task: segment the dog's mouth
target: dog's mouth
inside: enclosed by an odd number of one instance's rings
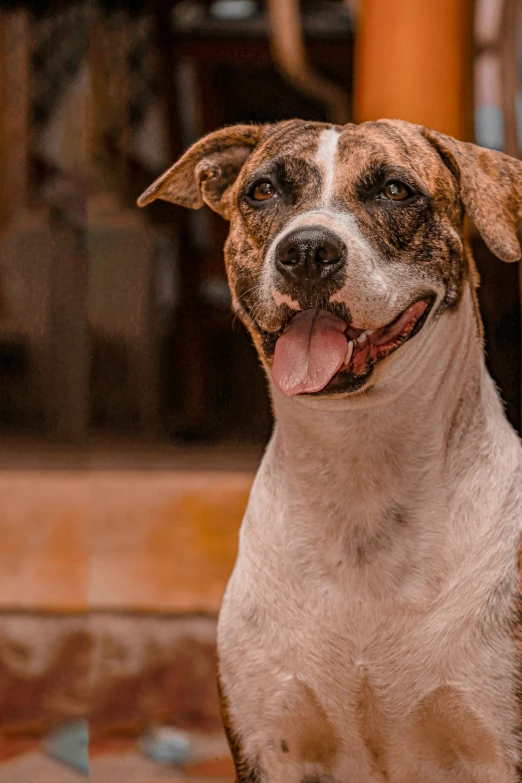
[[[364,329],[353,326],[327,310],[312,308],[299,312],[288,321],[279,335],[274,335],[275,343],[272,365],[272,376],[276,386],[284,395],[339,393],[355,391],[363,387],[369,379],[376,364],[389,356],[420,331],[426,320],[434,300],[433,296],[415,300],[391,322],[377,329]]]

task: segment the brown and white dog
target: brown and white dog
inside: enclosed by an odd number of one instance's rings
[[[506,262],[520,258],[517,230],[522,210],[522,162],[402,121],[382,121],[341,127],[297,120],[272,125],[227,127],[199,141],[139,198],[142,206],[159,197],[194,209],[207,204],[231,222],[224,253],[235,311],[251,334],[270,383],[276,426],[252,489],[241,531],[238,559],[223,602],[218,629],[219,673],[223,715],[241,783],[504,783],[522,781],[522,610],[519,553],[522,518],[522,452],[485,365],[476,293],[478,278],[462,229],[466,211],[495,255]]]

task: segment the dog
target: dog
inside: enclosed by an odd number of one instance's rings
[[[196,209],[206,204],[231,223],[224,254],[234,310],[249,331],[268,379],[275,418],[274,431],[255,479],[241,529],[238,558],[223,600],[218,626],[219,688],[223,718],[240,783],[512,783],[522,780],[522,583],[521,579],[522,449],[485,365],[481,322],[476,295],[478,277],[464,228],[467,214],[495,256],[508,263],[521,258],[517,232],[522,212],[522,162],[404,121],[384,120],[343,126],[295,120],[268,125],[226,127],[198,141],[138,199],[140,207],[158,198]]]

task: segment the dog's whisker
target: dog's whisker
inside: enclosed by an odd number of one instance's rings
[[[253,291],[260,290],[261,290],[261,284],[256,284],[249,289],[248,289],[244,292],[238,297],[238,301],[239,301],[244,297]]]

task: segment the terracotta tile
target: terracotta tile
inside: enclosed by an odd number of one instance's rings
[[[130,616],[110,613],[90,616],[89,621],[72,617],[0,613],[0,679],[2,686],[0,709],[0,731],[16,736],[41,738],[53,727],[88,715],[92,740],[136,740],[148,727],[166,725],[207,735],[222,732],[217,693],[215,667],[216,619],[209,617]]]
[[[97,642],[99,664],[93,670],[91,679],[90,704],[90,723],[93,738],[112,736],[137,738],[148,726],[169,725],[180,729],[210,733],[221,730],[215,670],[216,618],[174,618],[120,617],[112,614],[91,618],[91,631]]]
[[[86,714],[88,707],[91,639],[83,619],[62,617],[58,618],[33,617],[12,615],[4,616],[0,615],[0,679],[2,683],[2,691],[0,707],[0,730],[3,735],[25,737],[35,736],[40,738],[53,726],[71,717],[78,718]]]
[[[80,612],[88,609],[187,612],[217,612],[236,556],[238,532],[253,477],[251,472],[128,470],[14,471],[0,471],[0,494],[2,501],[0,520],[0,608],[64,612]]]
[[[4,783],[85,783],[86,777],[78,774],[62,764],[57,763],[41,752],[30,752],[0,765],[0,780]]]
[[[114,737],[109,737],[99,738],[95,740],[91,740],[89,744],[89,754],[90,758],[111,754],[121,754],[138,751],[135,738],[127,737]]]
[[[185,770],[189,775],[197,777],[234,778],[234,766],[231,756],[201,762],[186,767]]]
[[[125,472],[92,472],[91,534],[92,548],[90,603],[93,608],[131,608],[141,610],[217,613],[236,555],[239,528],[252,481],[251,473]]]
[[[89,564],[89,543],[86,512],[88,487],[82,474],[72,472],[0,471],[0,494],[2,501],[0,520],[0,537],[2,544],[0,555],[0,606],[11,609],[54,610],[72,612],[87,611]]]
[[[40,747],[40,738],[17,736],[0,736],[0,763],[8,761],[31,751],[36,750]]]

